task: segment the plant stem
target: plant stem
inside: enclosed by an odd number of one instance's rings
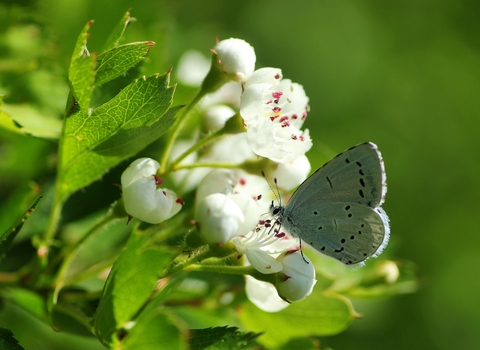
[[[224,135],[224,131],[225,130],[222,129],[210,134],[196,143],[187,150],[177,158],[176,157],[175,161],[168,166],[163,173],[164,174],[168,174],[173,171],[178,170],[180,166],[179,163],[189,155],[192,153],[205,146],[209,143],[218,138]]]
[[[160,164],[161,165],[160,169],[165,169],[167,165],[168,161],[173,145],[175,142],[190,113],[196,105],[205,94],[202,88],[197,93],[190,103],[182,110],[180,115],[178,115],[177,119],[172,127],[173,130],[165,146],[165,149],[161,159]]]
[[[206,167],[213,168],[217,168],[238,169],[242,169],[243,167],[243,163],[232,163],[212,162],[200,162],[196,163],[192,163],[183,165],[177,165],[174,170],[180,170],[198,168]]]
[[[255,269],[250,266],[231,266],[211,265],[197,264],[193,264],[184,268],[185,271],[190,271],[190,272],[194,271],[201,272],[211,272],[227,274],[244,275],[248,275],[255,274]]]

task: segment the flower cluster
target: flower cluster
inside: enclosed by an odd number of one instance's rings
[[[229,39],[218,42],[212,50],[213,56],[209,73],[204,70],[206,62],[201,55],[189,52],[181,61],[178,78],[189,85],[199,81],[203,74],[204,79],[195,103],[202,122],[197,131],[182,139],[172,139],[171,149],[166,151],[163,173],[170,177],[179,192],[195,191],[194,216],[200,237],[207,245],[233,243],[239,257],[244,256],[244,261],[262,274],[273,276],[268,283],[247,276],[246,289],[249,299],[263,310],[274,312],[288,306],[288,301],[300,300],[311,294],[315,281],[315,269],[299,249],[297,240],[290,239],[274,220],[264,216],[272,202],[272,192],[262,173],[270,180],[277,179],[278,187],[288,191],[298,186],[310,173],[310,164],[305,154],[313,146],[308,130],[301,130],[309,110],[308,99],[302,86],[284,78],[279,68],[262,68],[255,70],[255,53],[251,45],[240,39]],[[123,197],[127,214],[149,223],[159,223],[173,216],[181,209],[181,201],[172,190],[158,188],[161,182],[157,175],[160,164],[152,159],[141,158],[132,163],[122,176]],[[200,69],[189,69],[193,61]]]

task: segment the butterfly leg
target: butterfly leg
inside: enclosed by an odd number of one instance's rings
[[[309,263],[306,259],[303,253],[302,245],[302,241],[300,237],[299,240],[300,251],[303,259],[308,265]]]

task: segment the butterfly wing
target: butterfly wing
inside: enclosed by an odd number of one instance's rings
[[[287,206],[303,206],[310,203],[327,202],[356,202],[374,208],[379,206],[383,203],[386,192],[386,177],[382,157],[376,145],[372,143],[364,143],[353,147],[341,153],[320,168],[306,180],[301,184],[290,200]]]
[[[357,203],[344,203],[336,202],[322,203],[321,202],[286,212],[282,225],[289,234],[300,237],[303,241],[322,253],[337,259],[346,264],[350,265],[359,264],[369,257],[379,255],[389,241],[389,224],[387,214],[380,208],[373,208]],[[292,216],[302,218],[294,222],[290,220]]]
[[[301,184],[284,210],[281,218],[282,226],[292,235],[297,236],[317,250],[346,264],[360,264],[369,257],[379,255],[388,242],[389,234],[389,221],[387,215],[379,206],[383,203],[386,192],[386,177],[382,157],[376,145],[372,143],[363,143],[347,150],[337,156],[323,166]]]

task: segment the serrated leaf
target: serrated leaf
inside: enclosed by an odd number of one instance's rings
[[[47,139],[58,139],[60,135],[62,126],[62,121],[54,117],[45,115],[29,105],[10,105],[4,104],[0,106],[2,109],[0,113],[0,126],[10,131],[18,134],[34,136],[35,137]]]
[[[337,334],[347,328],[350,323],[356,316],[347,299],[332,294],[327,296],[323,293],[315,292],[302,301],[294,303],[282,311],[275,313],[268,313],[259,309],[251,303],[247,303],[242,310],[240,314],[240,318],[245,327],[255,332],[265,332],[257,341],[270,348],[279,348],[285,343],[294,338],[304,337],[313,335],[320,336],[332,335]]]
[[[39,197],[29,209],[25,213],[22,218],[18,220],[13,224],[11,228],[4,232],[0,238],[0,261],[4,257],[9,248],[13,241],[16,236],[21,229],[23,225],[30,215],[34,210],[36,206],[42,197]]]
[[[61,149],[59,180],[61,187],[61,199],[65,198],[74,191],[86,186],[97,179],[108,170],[123,160],[135,154],[148,144],[142,141],[138,142],[131,140],[131,135],[138,135],[142,130],[149,142],[153,142],[152,135],[157,138],[169,128],[173,119],[172,115],[166,113],[172,102],[175,87],[168,87],[169,74],[155,75],[137,80],[129,85],[110,101],[93,110],[81,109],[66,119]],[[154,130],[150,131],[145,128],[155,126]],[[136,128],[144,128],[135,131]],[[162,120],[165,115],[167,119]],[[137,148],[131,147],[134,144]],[[129,147],[124,146],[129,143]]]
[[[115,263],[105,285],[95,318],[95,329],[103,344],[111,344],[116,331],[121,328],[137,314],[154,291],[158,280],[176,255],[171,248],[150,244],[150,237],[147,233],[134,231],[131,236],[124,250]]]
[[[203,350],[207,349],[211,350],[218,349],[241,349],[250,348],[250,346],[254,344],[255,339],[261,335],[250,332],[246,333],[241,331],[236,327],[215,327],[217,328],[197,329],[190,330],[190,350]]]
[[[144,59],[150,48],[154,46],[154,42],[150,41],[146,41],[144,42],[137,42],[115,47],[98,55],[97,60],[97,68],[95,80],[95,85],[101,85],[116,78],[125,73],[139,62]]]
[[[13,332],[12,332],[8,329],[0,327],[0,349],[5,350],[24,350],[24,348],[19,344],[17,339],[14,338]]]
[[[180,329],[178,322],[172,315],[167,314],[163,308],[155,307],[145,309],[135,322],[133,329],[129,330],[126,338],[122,343],[122,349],[129,350],[155,350],[159,349],[166,350],[179,350],[188,348],[186,338],[185,332]]]
[[[69,80],[72,92],[76,102],[80,105],[81,108],[87,109],[89,105],[95,78],[95,73],[96,55],[91,55],[88,50],[87,45],[87,40],[89,36],[89,30],[93,22],[94,21],[89,21],[85,26],[78,38],[72,55],[69,71]]]
[[[119,42],[123,35],[125,31],[125,30],[129,23],[135,21],[135,18],[131,17],[130,16],[130,10],[128,10],[124,15],[118,24],[117,24],[108,38],[105,43],[104,50],[105,51],[106,51],[119,45]]]
[[[151,125],[147,125],[133,129],[123,130],[119,131],[118,133],[96,147],[93,151],[105,156],[116,156],[127,157],[138,152],[156,140],[168,130],[172,126],[175,121],[175,114],[183,107],[177,106],[169,109],[161,119]]]

